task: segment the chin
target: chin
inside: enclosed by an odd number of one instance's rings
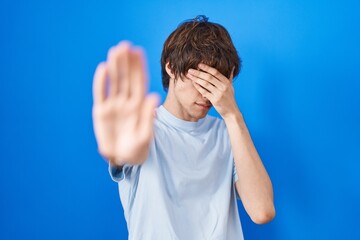
[[[198,111],[193,115],[195,119],[196,118],[198,120],[203,118],[208,114],[208,110],[203,110],[205,111]]]

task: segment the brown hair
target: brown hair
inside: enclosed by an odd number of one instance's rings
[[[161,58],[162,78],[163,90],[168,91],[170,77],[166,71],[166,63],[169,62],[169,66],[176,79],[185,75],[189,68],[197,69],[198,63],[203,63],[215,68],[225,76],[230,77],[233,66],[234,68],[234,77],[237,76],[241,68],[241,60],[237,53],[228,31],[222,26],[216,23],[208,22],[208,18],[203,15],[200,15],[193,19],[185,21],[178,26],[168,37],[164,44]]]

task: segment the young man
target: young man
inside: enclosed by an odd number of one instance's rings
[[[129,239],[177,239],[181,240],[202,239],[244,239],[237,209],[236,196],[239,196],[248,214],[255,223],[262,224],[272,220],[275,215],[272,184],[253,143],[241,112],[236,103],[232,83],[233,77],[239,73],[241,61],[226,29],[219,24],[208,22],[206,17],[199,16],[194,19],[183,23],[169,36],[164,45],[161,60],[163,86],[167,93],[166,101],[153,114],[159,98],[155,95],[145,95],[146,77],[143,53],[139,48],[132,47],[129,42],[122,42],[109,50],[107,61],[98,65],[94,78],[94,95],[93,118],[95,133],[100,153],[110,161],[109,169],[112,177],[118,183],[120,195],[129,232]],[[217,110],[222,119],[206,115],[212,106]]]

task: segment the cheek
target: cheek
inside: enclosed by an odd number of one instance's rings
[[[179,85],[178,91],[181,95],[181,98],[185,101],[183,102],[191,103],[195,102],[197,99],[197,98],[201,97],[200,93],[197,90],[193,85],[191,81],[185,81],[180,87]]]
[[[198,91],[190,81],[190,83],[187,87],[187,91],[189,99],[191,97],[192,99],[197,98],[199,97],[200,93]]]

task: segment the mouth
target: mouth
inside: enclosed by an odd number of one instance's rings
[[[203,109],[206,109],[207,110],[211,108],[212,106],[212,104],[202,103],[195,103],[196,105]]]

